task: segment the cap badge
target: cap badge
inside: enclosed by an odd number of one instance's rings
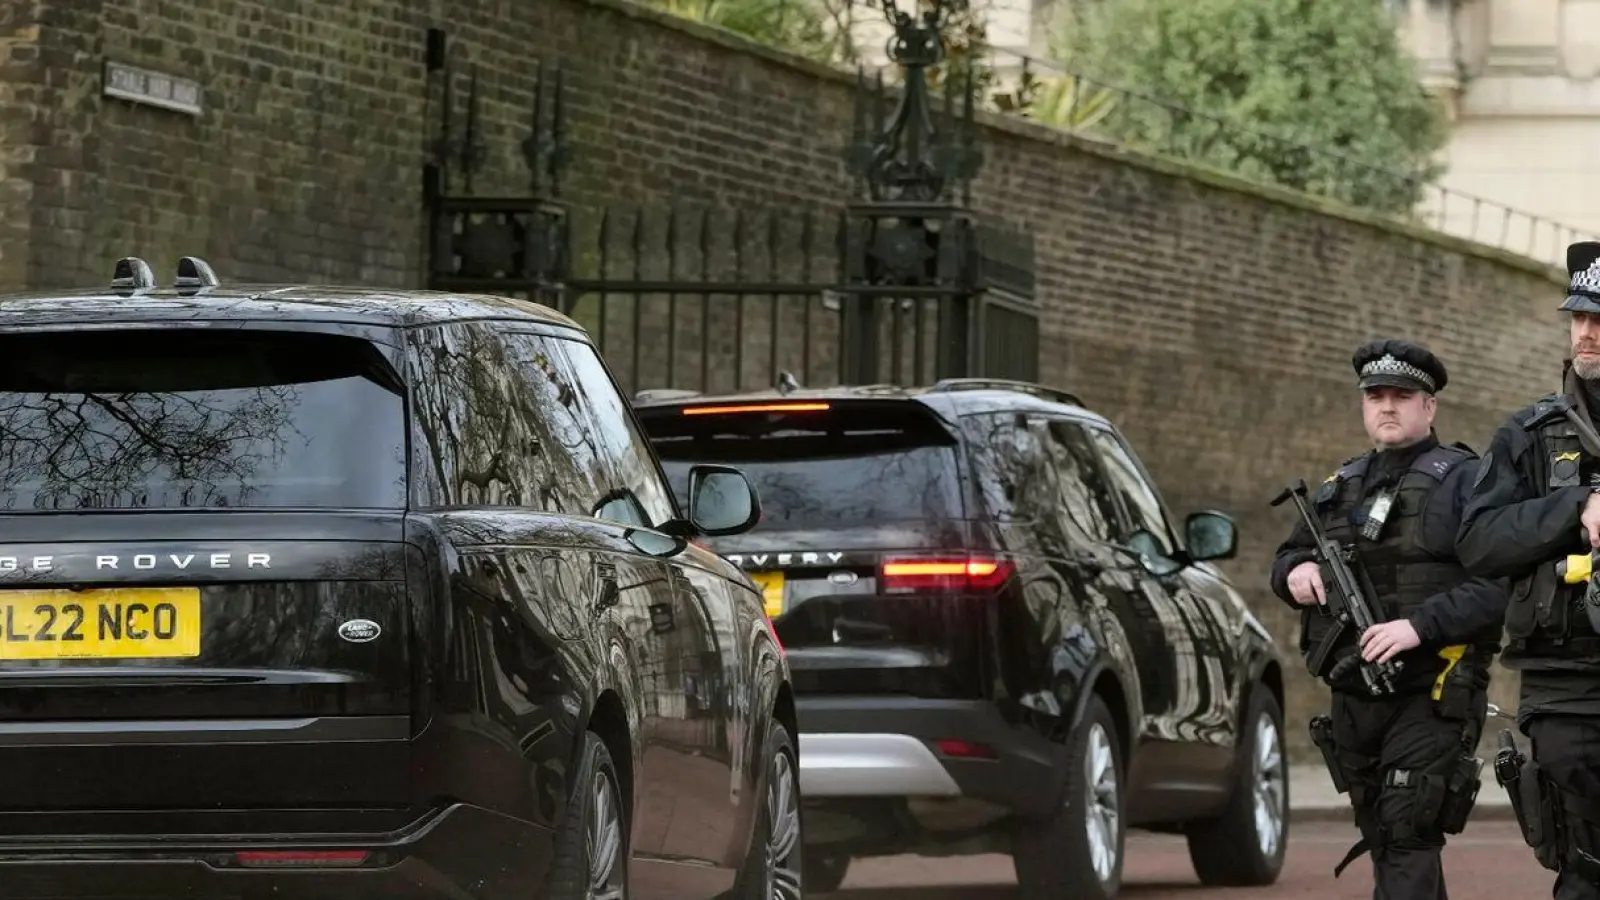
[[[1600,258],[1589,265],[1586,269],[1573,273],[1569,290],[1600,296]]]

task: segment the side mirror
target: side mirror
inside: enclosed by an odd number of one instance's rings
[[[758,494],[742,472],[730,466],[704,464],[693,466],[688,473],[689,520],[699,534],[712,537],[742,534],[752,529],[760,521],[761,509]]]
[[[623,537],[636,549],[646,555],[664,559],[673,557],[682,552],[688,544],[687,539],[681,536],[632,528],[625,530]]]
[[[1163,578],[1178,572],[1184,567],[1183,563],[1169,557],[1162,548],[1160,542],[1147,531],[1141,529],[1131,536],[1125,549],[1128,554],[1136,558],[1140,565],[1152,575]]]
[[[1232,519],[1225,514],[1214,511],[1202,511],[1188,515],[1185,524],[1187,551],[1192,561],[1202,561],[1228,559],[1235,555],[1237,547],[1237,529]]]

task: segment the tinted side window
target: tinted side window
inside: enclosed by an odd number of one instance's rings
[[[600,517],[648,527],[662,525],[676,516],[671,493],[644,437],[609,372],[593,347],[578,341],[561,340],[548,342],[562,351],[576,384],[579,404],[592,424],[591,434],[613,466],[615,487],[623,491],[600,513]]]
[[[1149,534],[1164,555],[1170,555],[1172,551],[1164,515],[1158,497],[1145,479],[1138,464],[1130,451],[1115,434],[1103,428],[1091,428],[1090,431],[1100,452],[1110,483],[1119,496],[1130,521],[1130,533],[1123,538],[1132,537],[1131,532],[1142,529]]]
[[[973,479],[980,496],[982,512],[997,521],[1030,524],[1043,528],[1058,539],[1068,537],[1059,531],[1059,507],[1062,490],[1051,447],[1051,439],[1042,420],[1030,420],[1016,413],[966,415],[962,421],[973,469]]]
[[[1100,541],[1112,541],[1118,513],[1111,490],[1098,464],[1092,440],[1080,423],[1056,419],[1048,422],[1049,446],[1057,474],[1063,511],[1076,531]]]
[[[576,388],[561,368],[561,353],[548,350],[548,338],[506,335],[484,323],[461,323],[411,331],[413,398],[419,434],[413,449],[418,505],[470,505],[519,506],[578,516],[592,516],[608,487],[603,456],[578,409]]]

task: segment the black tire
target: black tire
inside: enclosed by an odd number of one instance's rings
[[[803,827],[799,789],[799,770],[794,738],[782,723],[774,718],[769,724],[764,745],[762,779],[759,788],[760,807],[757,813],[749,851],[732,893],[739,900],[803,900],[806,891]]]
[[[629,820],[628,798],[623,796],[613,760],[604,742],[592,730],[583,733],[578,765],[570,784],[567,810],[558,835],[546,895],[553,900],[582,900],[588,896],[598,900],[619,900],[628,896]]]
[[[806,855],[804,870],[804,884],[808,895],[815,893],[829,893],[839,890],[847,876],[852,860],[850,856],[839,854],[825,854],[814,850]]]
[[[1065,803],[1048,818],[1021,822],[1013,837],[1013,858],[1022,900],[1111,900],[1120,892],[1126,832],[1123,754],[1113,716],[1099,696],[1091,696],[1081,722],[1070,737]]]
[[[1241,725],[1235,779],[1229,805],[1219,818],[1191,824],[1186,830],[1191,860],[1202,884],[1210,886],[1249,887],[1275,884],[1281,874],[1289,835],[1289,782],[1284,740],[1283,714],[1279,704],[1264,683],[1253,685]]]

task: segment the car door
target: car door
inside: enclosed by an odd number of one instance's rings
[[[1055,473],[1045,448],[1042,422],[1019,410],[967,414],[960,419],[972,482],[973,528],[992,532],[992,539],[1017,569],[1021,614],[1002,615],[999,609],[990,610],[1001,666],[997,676],[1006,694],[1030,707],[1053,716],[1066,714],[1058,701],[1057,650],[1068,632],[1079,624],[1077,595],[1085,578],[1057,516]],[[1060,673],[1070,682],[1083,672]]]
[[[1136,729],[1141,737],[1161,737],[1175,729],[1172,685],[1175,675],[1170,631],[1164,624],[1160,602],[1152,601],[1148,575],[1124,546],[1123,510],[1086,428],[1080,421],[1062,415],[1041,421],[1058,475],[1058,509],[1075,537],[1074,552],[1080,567],[1092,577],[1086,586],[1095,608],[1103,610],[1100,628],[1112,655],[1120,654],[1123,670],[1136,674],[1142,720]]]
[[[1143,556],[1142,581],[1150,612],[1159,619],[1172,653],[1175,670],[1171,684],[1169,732],[1161,736],[1168,741],[1231,744],[1231,735],[1216,730],[1227,726],[1231,704],[1228,676],[1222,665],[1227,650],[1221,643],[1222,632],[1212,612],[1182,574],[1184,566],[1174,558],[1178,547],[1158,493],[1134,451],[1113,429],[1094,425],[1088,429],[1099,454],[1105,474],[1121,509],[1119,540]]]
[[[632,559],[638,576],[652,583],[648,617],[635,626],[660,647],[659,671],[649,673],[656,705],[652,731],[645,736],[635,850],[655,858],[697,864],[677,867],[670,877],[678,889],[709,896],[732,887],[729,851],[738,844],[734,831],[740,821],[735,785],[743,784],[745,763],[733,733],[742,730],[723,687],[739,666],[730,605],[711,577],[684,552],[659,552]],[[589,436],[604,453],[613,489],[612,500],[596,514],[631,527],[636,543],[671,541],[654,527],[678,517],[671,490],[629,408],[592,346],[576,341],[551,341],[550,352],[559,352],[576,383],[576,400],[590,426]],[[632,885],[640,897],[656,896],[654,876]]]

